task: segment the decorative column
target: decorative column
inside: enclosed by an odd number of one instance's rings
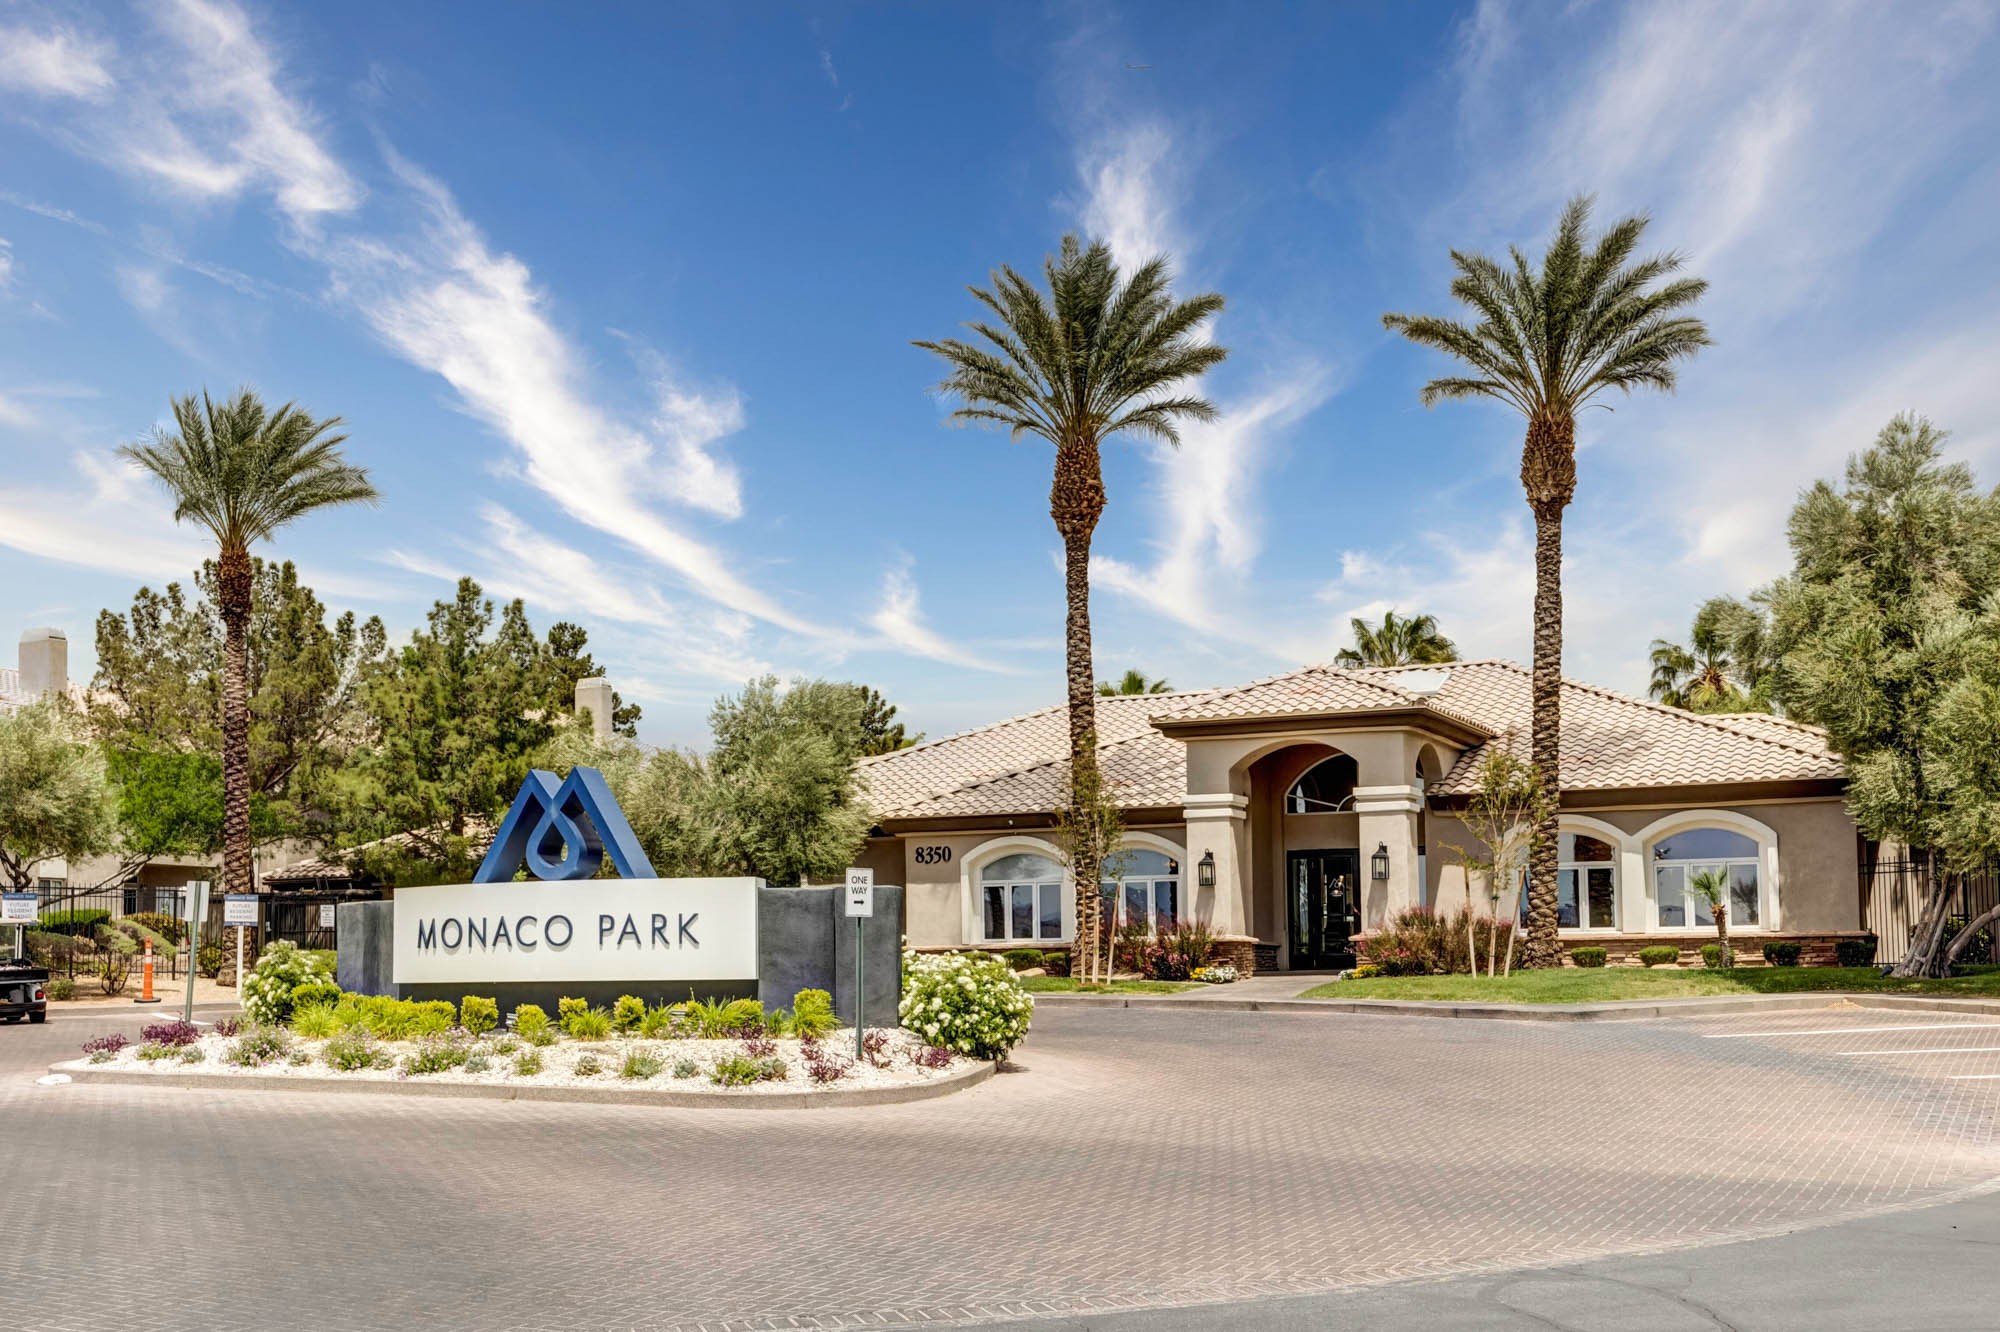
[[[1198,884],[1199,866],[1206,855],[1214,856],[1215,887],[1195,887],[1191,899],[1194,918],[1205,919],[1218,937],[1251,938],[1254,919],[1248,840],[1248,797],[1228,792],[1185,795],[1183,811],[1187,830],[1187,854],[1182,873],[1182,885]]]
[[[1368,933],[1383,928],[1394,914],[1416,906],[1421,902],[1417,854],[1417,822],[1424,798],[1422,787],[1415,785],[1356,786],[1352,804],[1358,815],[1358,833],[1363,910],[1362,929]],[[1374,879],[1374,862],[1379,850],[1387,850],[1387,879]]]

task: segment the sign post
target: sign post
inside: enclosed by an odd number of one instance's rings
[[[24,929],[38,920],[39,896],[36,892],[10,893],[0,894],[0,923],[11,923],[14,927],[14,947],[13,956],[18,959],[24,956]]]
[[[188,933],[188,963],[184,989],[183,1020],[192,1024],[192,1012],[201,929],[206,919],[210,885],[208,881],[195,881],[186,885],[189,928]]]
[[[235,974],[238,993],[240,997],[244,980],[245,931],[256,926],[258,919],[258,897],[254,894],[227,894],[224,900],[224,926],[236,928],[236,961]]]
[[[856,1060],[862,1059],[865,1030],[865,920],[873,915],[873,869],[850,868],[846,871],[844,896],[845,914],[856,920],[855,992]]]

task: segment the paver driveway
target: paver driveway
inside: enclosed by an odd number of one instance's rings
[[[835,1326],[977,1319],[1243,1298],[1684,1244],[1938,1199],[2000,1175],[1996,1153],[2000,1022],[1861,1010],[1628,1023],[1554,1024],[1048,1007],[1013,1074],[943,1101],[865,1110],[742,1113],[275,1093],[32,1086],[32,1075],[108,1023],[75,1019],[0,1030],[0,1173],[9,1210],[47,1223],[0,1250],[9,1322],[28,1328],[531,1327]]]

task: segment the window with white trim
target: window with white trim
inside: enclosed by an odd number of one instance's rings
[[[1355,759],[1345,754],[1337,754],[1319,762],[1299,777],[1287,793],[1284,808],[1287,814],[1344,812],[1352,808],[1352,800],[1358,777],[1358,769]]]
[[[1019,852],[999,857],[985,865],[980,872],[982,938],[987,941],[1056,940],[1063,936],[1063,867],[1051,857],[1036,852]]]
[[[1713,914],[1706,900],[1688,891],[1688,878],[1699,872],[1721,868],[1727,871],[1730,885],[1728,913],[1730,926],[1760,926],[1760,849],[1756,840],[1742,833],[1720,827],[1698,827],[1677,832],[1652,844],[1654,890],[1660,928],[1714,927]]]
[[[1148,848],[1127,848],[1118,857],[1120,878],[1102,882],[1101,892],[1113,901],[1118,926],[1145,924],[1151,930],[1170,928],[1178,918],[1179,863],[1177,859]]]
[[[1558,926],[1564,929],[1609,930],[1616,929],[1616,910],[1618,855],[1615,847],[1586,833],[1563,831],[1559,841]]]

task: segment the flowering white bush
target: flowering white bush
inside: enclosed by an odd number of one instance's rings
[[[1026,1036],[1034,1004],[1013,971],[997,955],[964,953],[930,955],[905,953],[901,1024],[931,1045],[981,1059],[1000,1059]]]
[[[1238,971],[1232,966],[1225,963],[1195,969],[1191,974],[1193,979],[1210,984],[1223,984],[1235,982],[1238,978]]]
[[[271,1025],[284,1022],[292,1011],[295,990],[307,986],[316,997],[330,1001],[339,999],[339,991],[332,971],[318,953],[299,949],[291,941],[278,941],[268,947],[243,982],[242,1001],[246,1015],[257,1025]]]

